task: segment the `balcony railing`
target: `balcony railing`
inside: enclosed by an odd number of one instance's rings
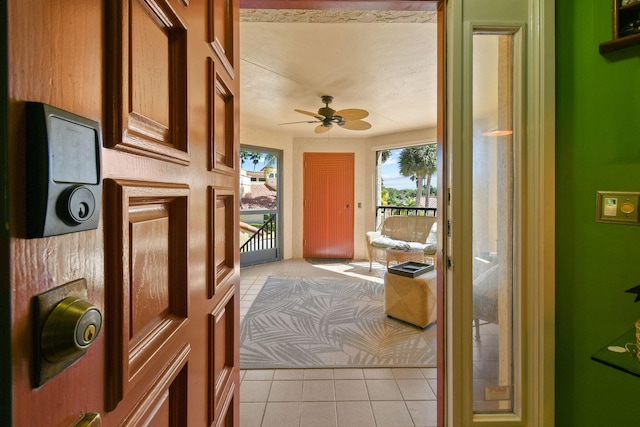
[[[389,216],[393,215],[426,216],[437,216],[437,208],[427,207],[415,207],[395,206],[391,206],[381,205],[377,206],[376,213],[376,224],[380,224],[382,220]]]
[[[273,249],[276,247],[277,239],[276,214],[272,213],[258,230],[253,233],[253,234],[240,248],[240,253],[269,249]]]

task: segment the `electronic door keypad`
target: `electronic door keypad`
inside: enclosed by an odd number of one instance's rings
[[[42,103],[26,102],[26,232],[28,238],[36,238],[88,230],[98,228],[102,195],[102,183],[100,165],[101,136],[98,122],[59,109]]]

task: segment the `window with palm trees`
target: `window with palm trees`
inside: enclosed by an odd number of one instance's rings
[[[436,197],[437,193],[436,187],[431,185],[437,175],[437,156],[435,143],[423,145],[377,151],[377,213],[378,221],[390,214],[430,214],[435,215],[437,207]]]

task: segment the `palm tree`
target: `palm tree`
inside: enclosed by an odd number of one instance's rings
[[[429,200],[431,192],[431,181],[432,177],[437,171],[437,148],[436,144],[430,144],[426,146],[426,180],[427,178],[426,184],[425,207],[429,207]]]
[[[244,162],[248,160],[250,156],[251,151],[241,150],[240,153],[241,167],[243,166]]]
[[[265,156],[264,160],[265,166],[276,166],[277,162],[277,158],[278,158],[276,154],[266,153],[265,152]]]
[[[254,170],[262,158],[263,153],[259,152],[244,150],[240,150],[241,168],[245,161],[251,161],[254,166]],[[273,166],[277,160],[277,156],[274,154],[265,154],[265,165],[269,166]]]
[[[381,169],[383,164],[390,158],[391,154],[391,150],[381,150],[376,153],[377,156],[376,161],[377,174],[376,175],[377,180],[376,185],[376,194],[380,199],[376,201],[378,206],[382,204],[382,171]]]
[[[250,152],[249,156],[249,160],[251,160],[254,166],[254,172],[257,165],[260,161],[262,156],[261,157],[261,153],[257,152]]]
[[[421,206],[424,180],[427,179],[427,188],[430,188],[431,176],[437,171],[436,148],[435,144],[429,144],[429,145],[409,147],[402,150],[399,157],[399,171],[403,176],[415,179],[417,192],[416,195],[416,206]],[[425,200],[429,197],[429,192],[426,193]]]

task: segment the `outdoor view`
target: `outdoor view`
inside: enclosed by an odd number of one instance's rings
[[[437,161],[435,144],[424,145],[388,150],[377,151],[378,181],[377,204],[383,206],[422,207],[436,208]],[[277,155],[272,153],[247,150],[241,150],[240,154],[242,174],[241,209],[274,209],[276,205],[277,184],[275,178],[277,174]],[[272,175],[272,184],[267,182],[269,173]]]
[[[377,206],[391,206],[436,208],[436,197],[437,161],[435,144],[429,144],[390,150],[382,150],[377,152],[378,181]]]
[[[240,156],[241,167],[240,180],[240,243],[241,265],[246,266],[279,259],[278,245],[278,178],[279,156],[275,151],[252,149],[241,147]]]
[[[241,169],[240,184],[240,240],[241,266],[278,259],[278,182],[279,152],[253,147],[241,147],[240,156]],[[424,214],[430,209],[433,216],[437,207],[436,196],[437,164],[435,143],[423,145],[377,151],[376,198],[376,217],[378,221],[391,214]],[[404,208],[401,212],[396,208]]]
[[[275,209],[277,205],[277,186],[278,156],[273,153],[254,151],[240,150],[241,172],[241,176],[240,180],[241,186],[241,210],[252,209]]]

